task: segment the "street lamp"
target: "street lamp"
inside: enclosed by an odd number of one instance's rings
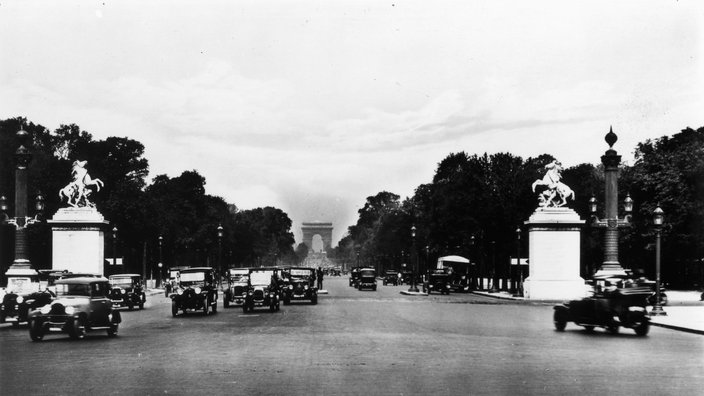
[[[223,232],[223,228],[221,224],[219,224],[217,228],[218,244],[218,282],[219,282],[222,275],[222,244]]]
[[[16,134],[20,144],[15,153],[15,198],[14,217],[9,217],[7,200],[4,196],[0,197],[0,224],[7,224],[15,227],[15,257],[11,268],[20,269],[31,270],[31,263],[28,256],[27,233],[27,226],[41,221],[41,215],[44,209],[44,199],[41,194],[37,195],[35,204],[36,214],[33,218],[28,216],[27,198],[28,180],[28,166],[31,160],[32,155],[26,147],[29,143],[29,134],[24,129],[20,122],[20,129]]]
[[[488,291],[491,293],[496,293],[500,291],[498,287],[499,279],[499,277],[498,272],[496,267],[495,252],[495,241],[491,241],[492,255],[492,265],[493,277],[492,288]]]
[[[163,263],[163,256],[162,252],[163,236],[159,235],[158,239],[159,253],[159,261],[158,265],[159,269],[159,278],[163,280],[163,269],[162,271]]]
[[[118,229],[115,225],[112,230],[113,234],[112,233],[113,249],[113,266],[115,266],[116,266],[116,253],[117,235]],[[115,268],[113,267],[113,271]]]
[[[594,196],[588,201],[591,214],[591,222],[592,226],[605,229],[604,234],[604,260],[601,267],[595,275],[627,275],[618,260],[618,246],[619,228],[631,226],[631,214],[633,207],[633,201],[628,194],[624,202],[625,217],[618,219],[618,166],[622,157],[612,148],[618,139],[616,134],[610,129],[609,133],[605,136],[605,140],[610,147],[601,158],[604,167],[605,183],[605,217],[602,221],[596,216],[597,202]]]
[[[655,302],[650,313],[651,316],[662,316],[667,315],[663,309],[661,303],[661,294],[660,290],[661,286],[661,273],[660,269],[661,265],[661,232],[664,220],[664,211],[658,206],[653,212],[653,224],[656,234],[656,292],[655,290],[656,295]]]
[[[475,240],[475,236],[471,234],[470,239],[470,253],[469,251],[470,266],[472,270],[472,290],[481,289],[481,285],[478,286],[477,279],[479,274],[476,262],[472,263],[472,257],[477,255],[474,252]]]
[[[515,231],[516,235],[516,258],[517,270],[519,274],[518,279],[518,284],[514,286],[514,296],[523,296],[523,273],[520,260],[520,252],[521,230],[518,226]]]
[[[418,275],[418,264],[416,248],[416,228],[414,224],[411,228],[412,244],[412,249],[411,256],[413,268],[411,286],[408,291],[411,292],[420,292],[417,286],[417,282],[416,278]]]

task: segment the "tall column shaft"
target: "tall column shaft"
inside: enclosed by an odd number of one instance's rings
[[[17,163],[15,175],[15,209],[14,213],[17,224],[15,232],[15,256],[13,264],[19,264],[30,265],[27,253],[27,237],[25,223],[28,212],[27,203],[27,164],[29,160],[25,147],[21,146],[16,153],[17,157]]]

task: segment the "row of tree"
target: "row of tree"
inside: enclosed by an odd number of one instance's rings
[[[14,154],[19,144],[16,133],[21,127],[30,134],[32,160],[28,169],[30,208],[36,195],[43,194],[46,206],[44,215],[49,218],[63,205],[57,192],[71,181],[71,167],[74,160],[86,160],[91,177],[104,181],[104,188],[90,197],[104,217],[111,222],[106,240],[106,257],[116,256],[124,259],[124,271],[157,275],[160,258],[165,267],[186,265],[235,266],[269,265],[278,262],[294,263],[303,259],[308,249],[298,249],[300,256],[293,250],[294,240],[288,215],[279,209],[271,207],[241,210],[219,197],[205,194],[206,179],[195,171],[185,171],[179,176],[158,175],[148,184],[149,163],[144,156],[144,147],[140,142],[128,138],[110,137],[104,140],[97,140],[76,125],[62,125],[52,132],[44,127],[21,118],[0,121],[0,195],[4,195],[10,205],[9,216],[13,211],[15,184],[15,165]],[[51,228],[45,223],[29,227],[30,258],[35,268],[51,268]],[[14,258],[13,226],[0,226],[0,273],[4,274]],[[222,237],[218,237],[218,226],[222,226]],[[112,228],[118,228],[114,236]]]
[[[531,190],[531,183],[545,175],[545,166],[556,158],[547,154],[525,160],[508,153],[473,155],[460,152],[450,154],[439,163],[431,183],[418,186],[413,196],[402,200],[398,195],[384,191],[368,198],[360,210],[358,219],[335,249],[333,255],[337,260],[347,263],[399,269],[402,264],[417,260],[421,269],[432,266],[438,257],[448,254],[458,254],[472,259],[479,273],[489,277],[495,270],[503,277],[508,277],[510,257],[515,257],[518,248],[522,257],[527,257],[527,234],[523,224],[537,207],[537,195]],[[632,227],[622,230],[620,240],[620,263],[627,268],[644,271],[650,277],[654,277],[654,231],[652,227],[652,213],[658,205],[665,211],[666,225],[663,231],[663,279],[674,286],[695,286],[704,284],[704,128],[695,129],[688,128],[672,136],[643,142],[636,147],[634,164],[620,166],[619,199],[623,200],[629,193],[634,202]],[[575,191],[575,200],[568,204],[584,219],[590,219],[588,201],[594,195],[600,204],[597,214],[603,217],[604,191],[604,174],[602,165],[581,164],[562,171],[562,180]],[[582,233],[581,272],[583,277],[590,277],[603,263],[602,231],[587,226]],[[523,237],[518,242],[517,227]]]

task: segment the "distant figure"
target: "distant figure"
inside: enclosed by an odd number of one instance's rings
[[[323,272],[320,266],[317,270],[316,272],[317,286],[319,290],[322,290],[323,288]]]

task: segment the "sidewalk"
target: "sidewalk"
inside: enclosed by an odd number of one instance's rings
[[[668,304],[662,308],[667,315],[663,316],[651,316],[651,325],[670,329],[704,335],[704,301],[700,301],[701,292],[697,291],[682,291],[668,290],[666,293],[668,297]],[[474,294],[500,299],[505,299],[526,302],[530,302],[541,303],[541,301],[526,300],[522,297],[515,297],[506,292],[491,293],[482,291],[473,291]],[[653,308],[648,306],[648,312]]]

